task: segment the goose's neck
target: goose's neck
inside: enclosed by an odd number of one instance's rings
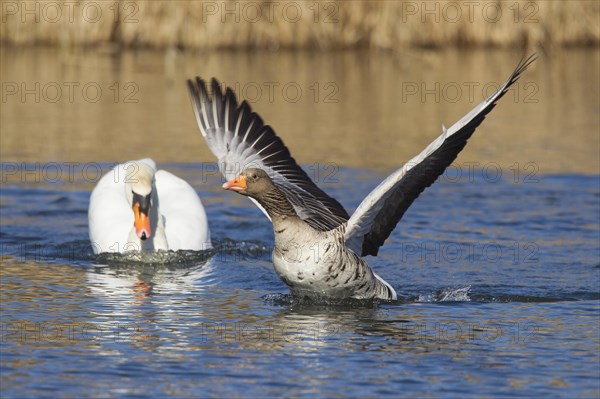
[[[270,190],[260,196],[257,200],[261,205],[266,210],[273,222],[285,220],[292,218],[298,218],[295,210],[293,206],[279,188],[273,186]]]

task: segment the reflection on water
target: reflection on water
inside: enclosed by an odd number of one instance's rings
[[[374,392],[381,396],[397,397],[399,390],[419,397],[434,392],[453,392],[495,396],[499,390],[511,395],[529,396],[578,393],[577,397],[592,397],[598,393],[594,379],[597,374],[597,300],[538,304],[520,303],[507,304],[454,302],[447,305],[420,303],[348,309],[313,306],[289,307],[267,306],[253,291],[229,291],[209,283],[210,264],[193,269],[185,276],[174,270],[114,270],[106,268],[81,269],[59,264],[45,271],[7,263],[2,270],[3,281],[24,277],[29,283],[3,288],[3,302],[15,316],[14,301],[22,302],[24,318],[11,317],[2,321],[2,364],[6,395],[42,395],[46,392],[61,392],[63,396],[92,395],[125,396],[176,392],[182,397],[202,396],[237,397],[241,389],[257,396],[278,397],[284,392],[300,395],[367,395]],[[46,378],[34,384],[31,376],[41,374]],[[37,313],[42,317],[34,321],[30,318]],[[30,275],[39,273],[39,283]],[[23,290],[31,289],[29,299]],[[10,294],[21,291],[18,298]]]
[[[50,50],[24,50],[3,48],[0,64],[3,88],[0,155],[4,161],[58,162],[121,161],[149,156],[160,162],[212,162],[213,158],[199,136],[185,87],[185,79],[198,75],[207,78],[215,76],[237,90],[283,138],[300,162],[389,169],[409,160],[441,132],[441,124],[451,125],[508,77],[521,55],[518,51],[479,51],[409,52],[399,55],[382,52],[285,53],[241,53],[225,52],[201,54],[169,52],[85,53]],[[525,74],[484,123],[457,162],[497,163],[506,170],[534,162],[542,173],[567,172],[596,173],[598,168],[600,101],[599,87],[600,50],[573,49],[542,56]]]

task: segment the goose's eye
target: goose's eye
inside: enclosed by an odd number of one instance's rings
[[[257,174],[252,174],[251,177],[254,181],[255,180],[258,178]]]

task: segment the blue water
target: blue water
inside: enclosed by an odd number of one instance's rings
[[[529,182],[506,173],[498,181],[478,172],[455,180],[455,174],[442,178],[414,203],[377,257],[368,259],[374,270],[392,284],[402,299],[393,303],[356,302],[340,304],[310,303],[292,298],[270,264],[271,224],[246,198],[221,190],[219,177],[202,173],[206,165],[170,164],[160,165],[186,179],[197,189],[206,207],[216,249],[209,253],[164,254],[150,257],[93,257],[87,238],[87,206],[92,184],[79,176],[76,180],[3,182],[0,194],[2,265],[0,295],[2,314],[0,326],[1,398],[34,397],[228,397],[533,397],[596,398],[600,396],[600,191],[598,176],[571,175],[539,176]],[[386,173],[342,168],[331,178],[319,183],[351,211]]]

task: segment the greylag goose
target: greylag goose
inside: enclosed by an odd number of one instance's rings
[[[92,192],[88,211],[89,235],[94,253],[123,253],[131,251],[172,250],[204,250],[211,248],[210,235],[205,210],[195,190],[184,180],[164,170],[156,170],[155,162],[150,158],[119,164],[101,178]]]
[[[520,62],[504,84],[494,93],[449,128],[442,127],[442,134],[419,154],[390,175],[367,196],[350,217],[342,205],[322,191],[297,164],[282,141],[243,100],[239,107],[233,90],[226,88],[224,95],[219,84],[214,78],[211,83],[212,97],[202,79],[188,80],[188,87],[197,123],[209,147],[218,160],[219,168],[227,181],[223,187],[249,197],[263,210],[273,223],[275,242],[273,261],[276,272],[290,288],[292,294],[313,297],[396,300],[397,295],[394,289],[373,271],[362,257],[376,254],[414,200],[439,177],[457,156],[475,130],[509,88],[536,58],[535,54]]]

